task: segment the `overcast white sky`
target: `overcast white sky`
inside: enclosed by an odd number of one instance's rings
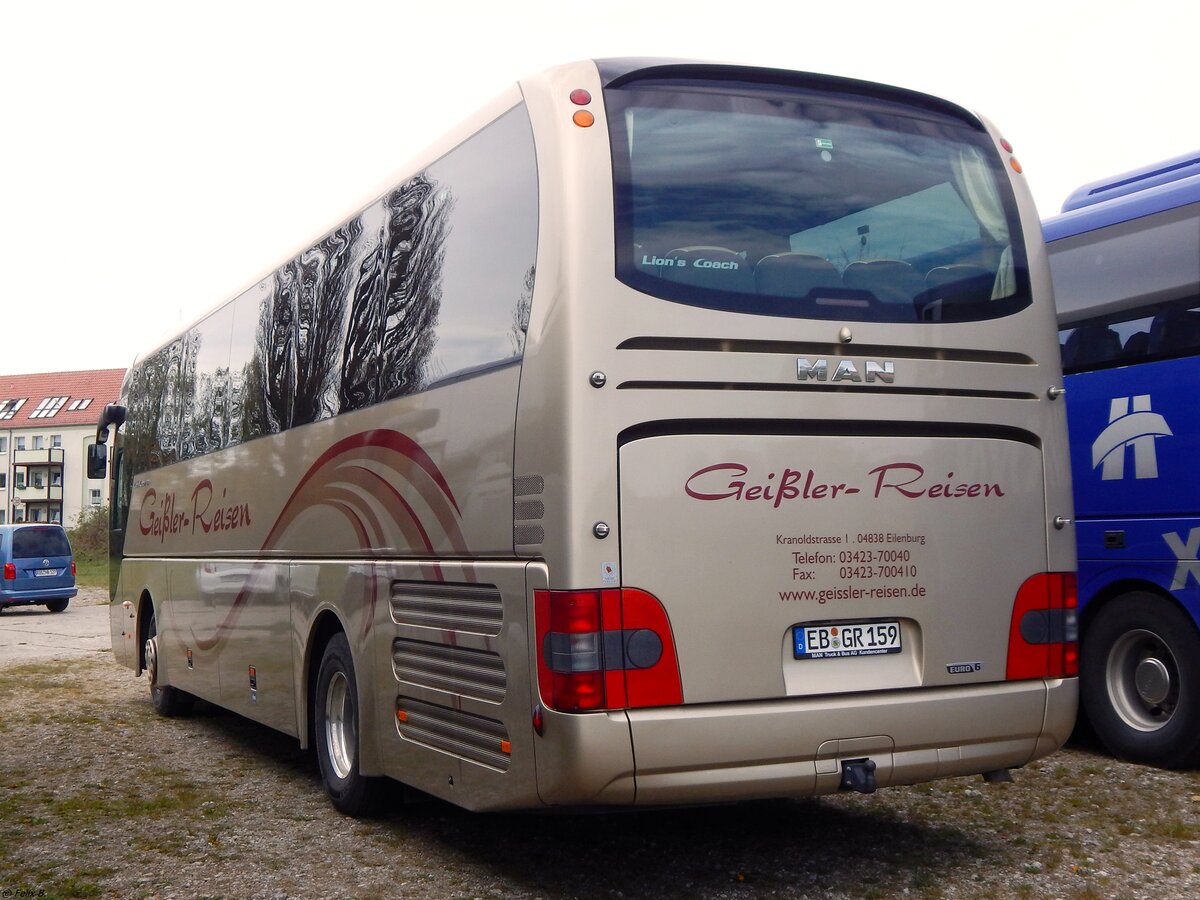
[[[561,62],[601,56],[662,56],[748,63],[858,77],[938,94],[985,114],[1013,141],[1043,217],[1057,212],[1067,194],[1083,183],[1200,148],[1193,4],[1058,0],[1009,0],[989,4],[949,0],[798,0],[579,2],[568,0],[385,2],[381,0],[211,0],[205,2],[14,2],[0,5],[0,236],[4,264],[0,292],[0,375],[122,366],[263,274],[364,202],[417,151],[516,79]]]

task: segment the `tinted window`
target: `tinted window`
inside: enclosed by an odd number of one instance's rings
[[[1060,317],[1073,320],[1118,315],[1134,308],[1142,308],[1200,294],[1200,207],[1194,204],[1154,215],[1116,224],[1053,241],[1048,247],[1056,304]]]
[[[1200,305],[1196,305],[1199,298],[1193,298],[1186,303],[1163,306],[1152,311],[1142,310],[1113,318],[1088,320],[1060,330],[1060,340],[1064,372],[1069,373],[1200,354]]]
[[[520,360],[534,279],[538,200],[532,128],[523,105],[507,114],[337,228],[242,295],[139,363],[133,372],[126,400],[129,411],[126,442],[132,472],[142,471],[429,388]]]
[[[759,85],[681,81],[637,81],[606,93],[613,151],[617,217],[617,275],[624,283],[657,297],[697,306],[766,315],[890,321],[970,320],[1006,315],[1029,304],[1028,276],[1015,207],[999,155],[980,126],[941,110],[918,108],[864,96]]]
[[[49,528],[28,527],[16,529],[13,533],[13,559],[41,557],[69,556],[71,552],[67,537],[61,528]]]

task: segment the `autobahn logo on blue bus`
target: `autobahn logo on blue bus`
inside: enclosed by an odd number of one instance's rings
[[[1104,481],[1121,480],[1125,479],[1127,449],[1132,451],[1135,479],[1151,479],[1159,477],[1155,441],[1159,437],[1174,436],[1163,415],[1152,411],[1150,394],[1130,396],[1111,399],[1108,425],[1092,444],[1092,467],[1101,467],[1101,476]]]

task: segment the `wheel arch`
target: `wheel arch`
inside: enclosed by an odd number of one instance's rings
[[[145,644],[149,636],[150,621],[153,616],[157,623],[161,621],[154,603],[153,598],[148,588],[144,588],[138,600],[136,623],[136,666],[135,673],[140,676],[146,670]]]
[[[302,749],[314,746],[314,723],[311,713],[315,699],[318,676],[325,649],[330,640],[338,633],[347,634],[345,626],[337,614],[331,608],[321,611],[311,625],[303,650],[302,674],[304,702],[298,711],[300,720],[299,732]]]
[[[1079,633],[1081,641],[1086,639],[1087,632],[1101,611],[1115,601],[1132,593],[1150,593],[1174,606],[1190,618],[1193,618],[1186,606],[1173,594],[1154,581],[1140,578],[1125,578],[1106,585],[1095,593],[1084,605],[1079,616]]]

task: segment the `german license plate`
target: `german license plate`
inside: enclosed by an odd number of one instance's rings
[[[884,621],[809,624],[793,625],[794,659],[821,659],[866,656],[898,653],[902,650],[900,622],[892,620]]]
[[[59,573],[57,569],[39,569],[35,570],[35,577],[40,577],[55,576]]]

